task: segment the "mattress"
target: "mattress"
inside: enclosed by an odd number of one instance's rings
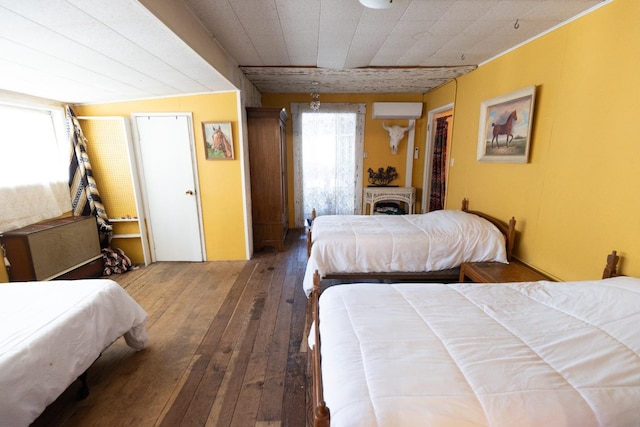
[[[459,267],[463,262],[486,261],[507,262],[504,236],[495,226],[485,219],[473,214],[456,210],[441,210],[425,214],[405,215],[331,215],[317,217],[313,223],[312,246],[303,283],[304,290],[308,296],[313,288],[313,274],[317,269],[321,277],[332,273],[415,272],[436,271]]]
[[[414,426],[509,426],[638,426],[637,406],[640,401],[640,279],[620,277],[598,281],[555,283],[549,282],[494,284],[362,284],[358,286],[339,285],[326,289],[320,299],[320,328],[324,399],[331,410],[331,427]]]
[[[147,335],[145,325],[147,314],[120,285],[112,280],[93,279],[87,280],[36,282],[19,282],[0,284],[0,389],[2,393],[0,400],[0,426],[27,426],[98,358],[101,352],[122,335],[130,347],[139,350],[147,346]]]

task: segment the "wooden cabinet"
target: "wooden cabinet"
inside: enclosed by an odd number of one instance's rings
[[[22,281],[49,280],[58,278],[72,279],[98,276],[102,274],[103,266],[101,250],[95,216],[78,216],[76,217],[61,217],[34,224],[15,230],[7,232],[0,236],[7,258],[11,265],[8,269],[10,281]]]
[[[273,247],[280,251],[284,250],[284,241],[288,228],[287,164],[286,158],[285,125],[288,116],[284,108],[247,108],[247,120],[251,186],[251,195],[253,226],[253,236],[254,250],[259,250],[268,246]]]

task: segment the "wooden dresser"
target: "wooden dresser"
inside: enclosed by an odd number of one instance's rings
[[[279,252],[284,250],[284,241],[288,228],[287,163],[286,158],[285,125],[288,116],[284,108],[247,108],[247,120],[251,186],[251,195],[253,226],[253,238],[254,250],[259,250],[267,246],[276,248]]]

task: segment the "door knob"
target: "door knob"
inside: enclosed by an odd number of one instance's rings
[[[184,193],[187,195],[192,195],[195,193],[191,190],[188,190]]]

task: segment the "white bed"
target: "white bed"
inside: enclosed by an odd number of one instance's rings
[[[319,304],[322,375],[321,390],[329,411],[331,427],[414,426],[446,427],[477,426],[581,426],[638,426],[640,422],[637,409],[640,402],[640,278],[617,277],[604,280],[560,283],[549,282],[495,284],[363,284],[359,286],[332,286],[322,293]],[[326,407],[315,407],[316,426],[329,426]]]
[[[308,296],[313,288],[313,275],[316,270],[324,278],[336,273],[380,273],[403,272],[412,273],[441,271],[459,267],[463,262],[478,261],[508,262],[508,257],[505,233],[485,217],[460,210],[440,210],[425,214],[405,215],[336,215],[320,216],[314,219],[312,229],[310,251],[303,283],[304,290]],[[457,279],[457,271],[451,277]],[[516,222],[512,219],[511,230]]]
[[[127,344],[138,351],[147,345],[147,335],[145,325],[147,314],[120,285],[111,280],[92,279],[86,280],[0,283],[0,389],[2,393],[0,400],[0,426],[27,426],[98,358],[102,351],[123,335]]]

